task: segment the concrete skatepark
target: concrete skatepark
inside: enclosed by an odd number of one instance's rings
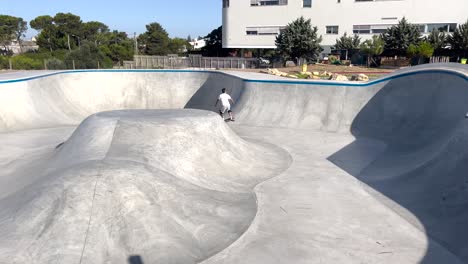
[[[433,64],[405,69],[370,83],[287,80],[272,76],[241,72],[167,70],[117,70],[9,73],[0,75],[0,236],[0,263],[340,263],[468,263],[468,123],[468,67],[460,64]],[[226,123],[215,112],[214,104],[222,86],[226,88],[236,102],[233,108],[237,121]]]

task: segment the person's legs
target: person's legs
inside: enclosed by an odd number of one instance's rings
[[[227,107],[223,105],[222,105],[221,109],[219,111],[220,114],[223,119],[224,119],[224,114],[226,111],[227,109],[228,111],[228,107]]]
[[[230,120],[234,120],[232,113],[231,109],[230,111],[229,109],[228,113],[230,117]]]

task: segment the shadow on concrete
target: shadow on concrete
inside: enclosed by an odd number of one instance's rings
[[[370,193],[428,235],[428,249],[421,263],[461,263],[468,262],[468,200],[468,120],[464,116],[468,107],[468,83],[462,77],[447,73],[428,73],[404,77],[390,81],[365,105],[353,122],[351,132],[356,137],[355,141],[329,157],[328,160],[371,187]]]
[[[238,102],[243,90],[243,80],[237,77],[221,74],[211,73],[205,82],[196,92],[185,105],[184,108],[207,110],[212,111],[218,113],[220,103],[218,103],[218,107],[215,107],[216,100],[221,92],[221,88],[226,88],[228,93],[236,103]]]
[[[130,256],[128,259],[128,263],[131,264],[144,264],[144,263],[142,259],[139,255],[132,255],[134,256]]]

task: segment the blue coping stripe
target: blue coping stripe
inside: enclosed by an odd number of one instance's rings
[[[267,80],[245,79],[241,77],[222,72],[206,70],[178,70],[170,69],[172,70],[156,69],[128,69],[124,70],[116,69],[109,69],[107,70],[104,69],[100,70],[84,70],[62,71],[34,76],[10,80],[0,80],[0,84],[22,82],[62,74],[97,72],[165,72],[188,73],[211,73],[220,74],[241,79],[245,82],[250,83],[259,83],[282,84],[308,85],[329,86],[340,86],[361,87],[365,87],[388,81],[414,75],[437,73],[442,73],[456,76],[468,81],[468,75],[455,71],[444,69],[424,69],[417,71],[404,73],[386,77],[379,79],[363,83],[348,83],[328,81],[307,81],[273,80]]]

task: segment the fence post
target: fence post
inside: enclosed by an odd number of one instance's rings
[[[9,59],[9,68],[11,71],[13,67],[12,66],[12,59]]]

